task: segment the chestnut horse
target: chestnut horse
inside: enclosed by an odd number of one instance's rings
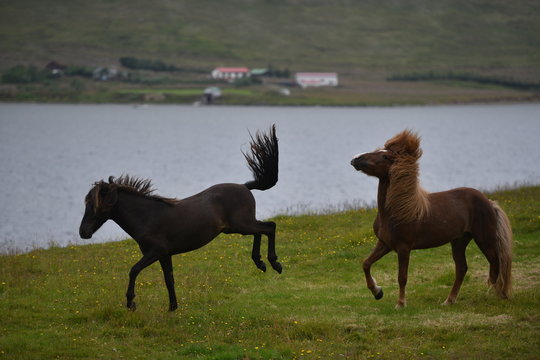
[[[278,182],[278,142],[273,125],[269,134],[256,134],[251,143],[251,154],[244,154],[255,179],[243,184],[218,184],[190,197],[181,200],[165,198],[154,195],[150,180],[144,180],[124,175],[117,179],[110,177],[108,182],[102,181],[96,182],[85,198],[86,208],[79,230],[81,238],[88,239],[109,219],[113,220],[137,242],[143,255],[141,259],[131,268],[127,293],[127,307],[132,310],[136,309],[135,298],[135,282],[138,275],[142,270],[157,261],[160,262],[169,296],[169,311],[177,309],[177,301],[174,286],[172,255],[192,251],[205,245],[221,233],[239,233],[245,235],[254,234],[252,258],[259,270],[266,271],[266,266],[260,257],[261,234],[268,237],[268,259],[274,270],[281,274],[283,266],[278,262],[275,250],[275,235],[276,223],[269,221],[263,222],[256,219],[255,199],[250,189],[268,190]]]
[[[489,275],[488,282],[501,298],[509,298],[511,291],[512,233],[509,219],[500,207],[477,190],[470,188],[458,188],[444,192],[430,193],[420,187],[418,177],[419,170],[418,161],[422,154],[419,136],[409,130],[405,130],[386,142],[384,148],[358,155],[352,159],[351,164],[357,170],[379,179],[377,200],[378,211],[374,224],[374,231],[378,239],[374,249],[363,264],[367,285],[376,299],[382,298],[383,292],[372,277],[370,271],[372,264],[377,261],[392,250],[397,253],[399,266],[398,278],[399,288],[399,297],[396,308],[405,307],[405,288],[411,250],[437,247],[450,242],[455,266],[455,282],[444,304],[454,304],[468,268],[464,251],[472,238],[489,261]]]

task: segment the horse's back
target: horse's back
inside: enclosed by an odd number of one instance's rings
[[[250,190],[246,186],[242,184],[230,183],[223,183],[221,184],[217,184],[210,187],[198,194],[193,196],[198,196],[203,197],[209,201],[217,203],[228,203],[231,205],[240,205],[244,206],[248,203],[255,202],[254,197]]]
[[[403,234],[409,234],[414,244],[413,248],[418,249],[434,247],[440,246],[451,241],[467,237],[467,234],[473,234],[479,231],[479,225],[486,223],[486,217],[489,219],[491,209],[490,202],[480,191],[472,188],[458,188],[440,192],[430,193],[428,198],[430,203],[430,212],[423,220],[412,224],[404,224],[401,229]]]
[[[477,189],[465,187],[459,187],[451,190],[430,194],[430,201],[437,206],[439,204],[445,207],[450,207],[451,212],[453,207],[457,210],[464,207],[467,208],[468,212],[473,213],[479,211],[492,211],[491,201],[481,192]]]
[[[439,213],[441,218],[452,218],[459,219],[460,222],[463,222],[465,231],[470,232],[474,232],[478,231],[478,226],[483,226],[487,223],[492,223],[495,219],[495,213],[490,201],[483,193],[478,190],[473,188],[462,187],[442,192],[430,194],[430,200],[432,204],[432,209]]]
[[[201,210],[212,213],[218,217],[223,219],[227,219],[238,214],[245,216],[255,216],[255,198],[249,189],[244,184],[226,183],[214,185],[197,194],[181,201],[187,206],[200,208]]]
[[[231,228],[231,224],[238,218],[248,218],[255,221],[255,201],[253,195],[244,185],[236,184],[218,184],[208,188],[197,194],[178,201],[170,207],[168,212],[160,224],[171,244],[170,253],[181,253],[191,251],[204,246],[219,234]]]

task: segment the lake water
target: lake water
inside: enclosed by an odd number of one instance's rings
[[[352,204],[374,204],[378,181],[355,171],[349,163],[354,155],[383,145],[387,139],[407,127],[421,133],[424,155],[420,160],[421,182],[428,191],[438,191],[460,186],[468,186],[488,190],[501,186],[540,182],[540,104],[371,108],[259,107],[209,107],[171,106],[0,104],[0,164],[2,183],[0,190],[0,252],[27,251],[35,247],[87,243],[78,237],[78,228],[83,212],[83,200],[93,182],[126,173],[152,179],[159,195],[182,198],[198,192],[215,183],[228,182],[244,183],[252,178],[241,152],[248,149],[249,133],[276,124],[280,147],[280,177],[277,186],[265,192],[255,191],[260,219],[279,214],[339,209]],[[100,242],[125,238],[125,234],[115,223],[107,222],[91,241]]]

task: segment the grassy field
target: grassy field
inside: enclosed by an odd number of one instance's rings
[[[0,101],[15,102],[78,103],[146,103],[191,104],[202,100],[204,89],[211,85],[220,87],[223,95],[215,101],[216,104],[227,105],[342,106],[378,106],[489,103],[540,102],[540,93],[531,91],[520,91],[499,86],[465,83],[454,81],[422,82],[388,82],[383,80],[365,81],[344,79],[338,88],[303,89],[295,87],[290,89],[290,96],[285,96],[279,93],[279,87],[271,84],[237,88],[228,84],[214,83],[203,86],[194,84],[181,84],[146,86],[129,85],[119,82],[110,82],[104,83],[86,80],[59,79],[44,84],[0,85]]]
[[[369,252],[375,241],[371,226],[376,210],[364,209],[327,215],[277,216],[277,250],[284,268],[283,274],[259,272],[250,259],[251,237],[223,236],[199,251],[173,257],[180,308],[174,313],[167,312],[167,296],[159,266],[155,264],[142,272],[137,281],[137,312],[124,309],[124,296],[129,268],[140,256],[134,241],[38,250],[25,254],[0,256],[0,359],[375,359],[537,359],[540,349],[540,190],[538,186],[492,193],[489,197],[497,200],[509,215],[514,228],[514,298],[502,301],[488,291],[486,284],[488,263],[473,243],[468,248],[469,271],[457,303],[452,306],[441,306],[453,282],[453,265],[449,246],[413,253],[409,272],[408,307],[399,311],[394,309],[397,296],[397,258],[391,253],[374,266],[373,273],[385,290],[385,297],[377,302],[365,287],[360,262]]]

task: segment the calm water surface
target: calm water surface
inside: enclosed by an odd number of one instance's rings
[[[422,134],[424,154],[420,162],[422,185],[432,192],[460,186],[469,186],[488,190],[503,185],[540,182],[540,105],[508,105],[366,108],[215,107],[167,106],[136,107],[125,105],[50,105],[0,104],[0,166],[3,184],[0,188],[0,252],[23,251],[52,244],[87,243],[78,237],[78,228],[83,212],[83,199],[94,181],[126,173],[152,179],[159,195],[170,197],[184,198],[219,182],[246,182],[252,178],[240,150],[248,150],[249,130],[266,129],[275,122],[280,143],[280,178],[277,186],[265,192],[255,191],[259,218],[267,218],[277,214],[337,209],[347,204],[374,203],[378,181],[355,171],[348,163],[354,155],[383,145],[387,139],[407,127]],[[116,224],[108,222],[91,241],[100,242],[127,237]]]

